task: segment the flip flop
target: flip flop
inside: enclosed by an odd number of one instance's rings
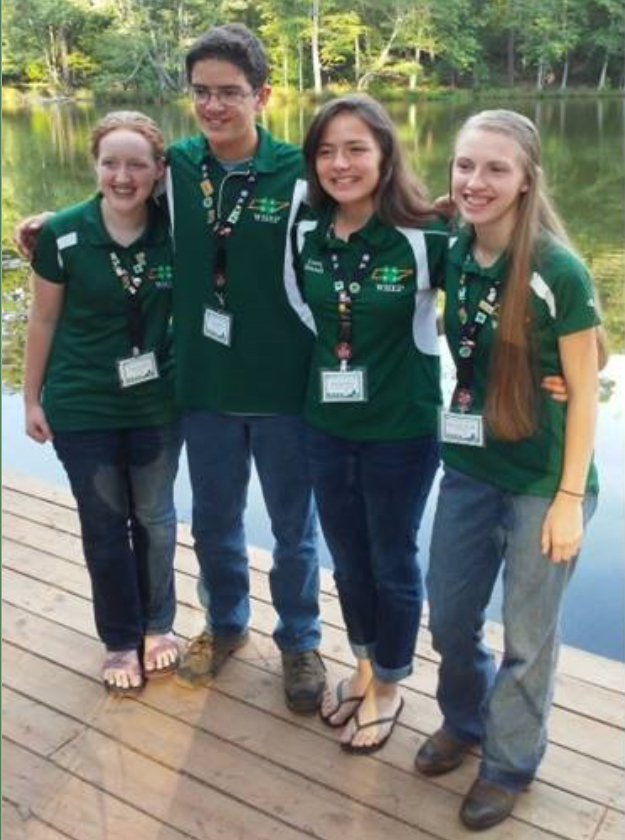
[[[345,697],[343,693],[346,685],[350,681],[346,678],[338,683],[336,690],[336,698],[337,702],[334,708],[328,714],[324,715],[320,709],[319,714],[323,722],[330,727],[335,728],[342,728],[353,716],[357,711],[360,704],[364,698],[364,694]],[[354,708],[347,718],[343,719],[340,723],[331,721],[331,718],[340,711],[343,706],[348,703],[355,704]]]
[[[103,672],[110,669],[124,670],[127,675],[134,676],[140,676],[140,683],[135,686],[130,686],[124,687],[108,680],[103,677],[103,682],[105,689],[110,696],[120,698],[132,698],[137,696],[143,689],[145,685],[145,680],[139,664],[129,664],[128,659],[129,651],[111,651],[107,653],[103,668]]]
[[[163,677],[174,673],[178,668],[180,661],[180,649],[176,639],[168,635],[163,635],[162,640],[150,648],[149,657],[150,660],[156,662],[159,656],[170,651],[175,649],[175,660],[168,665],[160,668],[155,668],[149,669],[146,664],[146,655],[144,652],[143,661],[143,672],[146,679],[153,679]]]
[[[372,744],[360,746],[353,745],[351,742],[341,743],[341,748],[345,751],[352,754],[371,754],[381,749],[389,739],[393,731],[404,705],[404,700],[400,697],[400,701],[394,714],[389,716],[361,724],[358,718],[358,712],[356,711],[354,719],[356,730],[355,734],[359,731],[374,726],[381,726],[385,724],[391,724],[388,732],[382,739]]]

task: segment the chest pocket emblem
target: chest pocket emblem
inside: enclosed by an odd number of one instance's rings
[[[281,202],[276,199],[264,197],[266,198],[255,198],[250,201],[248,207],[254,214],[254,219],[257,221],[273,224],[280,222],[282,211],[290,207],[290,202]]]

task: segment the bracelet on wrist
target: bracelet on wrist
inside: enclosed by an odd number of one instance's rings
[[[579,493],[570,491],[560,487],[557,492],[562,493],[566,495],[580,499],[583,499],[585,494],[583,493]]]

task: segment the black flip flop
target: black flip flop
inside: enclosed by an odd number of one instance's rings
[[[381,726],[385,724],[391,724],[388,732],[381,740],[373,744],[360,746],[355,746],[351,742],[341,743],[341,748],[345,751],[352,754],[371,754],[381,749],[389,739],[393,731],[404,705],[404,701],[402,697],[393,716],[381,718],[362,724],[358,720],[358,712],[355,713],[354,720],[356,727],[356,732],[374,726]]]
[[[343,697],[343,687],[348,681],[347,677],[338,683],[336,690],[337,705],[333,708],[331,712],[326,715],[322,714],[321,709],[319,713],[321,720],[328,726],[332,728],[342,728],[353,716],[357,711],[360,704],[364,698],[364,695]],[[338,713],[345,703],[356,703],[353,711],[349,716],[339,723],[331,721],[331,717]]]

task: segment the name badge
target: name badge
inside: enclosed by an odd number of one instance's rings
[[[441,410],[439,414],[439,438],[442,442],[469,446],[484,447],[484,428],[482,416],[477,414],[457,413],[447,410]]]
[[[228,347],[231,345],[232,323],[232,316],[230,313],[206,307],[204,314],[203,327],[203,336]]]
[[[350,370],[340,371],[325,369],[320,369],[321,403],[358,403],[367,401],[367,392],[366,371],[363,367]]]
[[[117,361],[120,384],[122,388],[128,388],[159,378],[159,373],[155,353],[151,351]]]

